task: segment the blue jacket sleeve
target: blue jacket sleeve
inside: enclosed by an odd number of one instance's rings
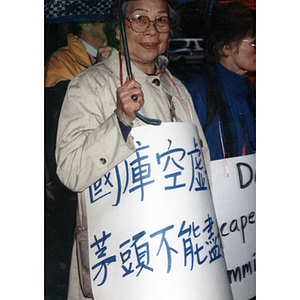
[[[127,138],[131,130],[131,127],[127,126],[120,121],[118,117],[119,126],[121,130],[123,137],[126,143],[127,139]]]
[[[206,121],[207,111],[207,106],[206,102],[207,94],[207,89],[205,77],[199,73],[196,73],[189,78],[185,81],[185,85],[191,95],[197,113],[201,124],[202,128],[204,127]]]

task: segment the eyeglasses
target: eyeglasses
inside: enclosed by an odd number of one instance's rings
[[[166,33],[170,32],[170,28],[169,19],[167,16],[156,17],[154,21],[150,21],[149,17],[145,16],[141,16],[137,15],[138,16],[134,16],[132,19],[124,18],[130,22],[131,28],[134,31],[138,33],[144,33],[150,26],[150,22],[154,22],[156,30],[160,33]]]
[[[248,40],[242,40],[242,42],[247,42],[250,46],[255,47],[256,47],[256,41],[253,43],[252,43]]]

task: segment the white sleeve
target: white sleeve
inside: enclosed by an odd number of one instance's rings
[[[118,119],[113,113],[116,106],[114,96],[116,92],[115,88],[103,87],[90,83],[89,77],[80,75],[71,81],[68,88],[61,111],[58,126],[56,151],[57,173],[63,184],[71,190],[77,192],[81,192],[96,181],[113,168],[128,157],[136,150],[130,134],[125,142],[118,124]],[[107,84],[107,80],[104,79],[102,85]]]

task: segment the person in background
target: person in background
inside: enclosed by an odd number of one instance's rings
[[[143,121],[137,118],[135,112],[139,111],[144,116],[161,120],[163,122],[180,122],[195,123],[203,144],[202,150],[207,164],[209,161],[209,153],[203,132],[190,96],[182,82],[172,76],[166,68],[166,59],[161,55],[166,48],[170,34],[176,27],[176,15],[166,0],[136,1],[123,1],[122,6],[129,53],[134,79],[128,80],[126,73],[126,64],[123,54],[119,25],[116,14],[112,16],[111,27],[107,20],[107,27],[113,28],[114,24],[118,24],[112,31],[110,45],[115,46],[107,57],[103,58],[102,62],[95,65],[82,72],[70,82],[63,104],[58,124],[56,153],[57,165],[57,173],[61,181],[70,189],[78,193],[78,200],[82,207],[84,199],[84,190],[94,183],[116,166],[135,152],[135,145],[132,139],[131,128],[146,125]],[[68,299],[86,299],[80,286],[77,261],[76,245],[75,241],[73,250],[70,274],[69,293]],[[176,92],[174,88],[169,88],[174,84],[180,93]],[[161,79],[166,77],[167,83]]]
[[[71,22],[69,26],[71,32],[67,36],[67,46],[61,48],[54,52],[45,66],[45,87],[51,87],[62,81],[71,81],[77,74],[101,60],[101,58],[110,52],[110,47],[106,47],[105,21],[104,19],[97,20],[99,21],[86,20],[75,22]]]
[[[56,175],[56,167],[54,154],[58,119],[63,99],[65,95],[69,82],[82,71],[96,63],[101,61],[102,57],[109,54],[111,47],[106,46],[107,40],[105,32],[105,18],[103,17],[96,21],[79,16],[77,21],[69,23],[69,30],[72,32],[67,35],[67,45],[54,52],[51,56],[45,67],[45,133],[45,159],[46,179],[47,183],[46,190],[48,195],[54,197],[56,187],[61,185]]]
[[[209,21],[207,35],[207,62],[200,72],[193,75],[184,82],[191,95],[208,143],[212,160],[256,153],[256,98],[255,89],[247,77],[247,72],[254,72],[256,68],[256,42],[255,11],[246,7],[239,3],[231,3],[227,5],[216,4]]]
[[[46,34],[45,53],[44,86],[44,178],[46,229],[45,249],[46,281],[45,290],[48,297],[62,297],[63,287],[68,285],[69,270],[73,241],[77,202],[76,194],[65,187],[59,179],[56,173],[55,150],[58,119],[63,101],[69,82],[82,71],[96,63],[109,53],[110,48],[106,46],[105,21],[110,10],[111,0],[94,3],[90,1],[80,1],[71,3],[67,1],[55,1],[52,11],[45,12],[45,18],[47,33],[51,32],[50,36]],[[54,18],[47,21],[48,16]],[[61,266],[65,267],[62,271]],[[60,8],[56,9],[58,4]]]

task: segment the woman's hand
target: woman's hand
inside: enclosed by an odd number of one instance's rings
[[[127,122],[132,123],[132,122],[136,117],[135,111],[138,111],[142,107],[144,103],[144,99],[142,89],[141,91],[141,86],[138,82],[133,79],[134,80],[129,80],[129,78],[127,78],[125,84],[117,89],[117,111],[121,117],[123,117]],[[136,98],[137,95],[137,100],[133,100]]]
[[[110,54],[112,47],[108,46],[107,45],[107,41],[105,41],[102,45],[102,46],[98,48],[97,53],[97,62],[100,62],[104,56],[106,56]]]

